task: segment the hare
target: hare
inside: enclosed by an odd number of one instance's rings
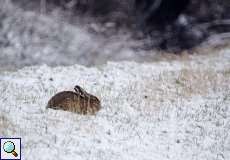
[[[48,102],[47,108],[58,109],[66,111],[75,112],[75,113],[84,114],[94,115],[101,107],[100,100],[95,96],[88,93],[83,89],[79,86],[78,85],[74,87],[75,92],[71,91],[63,91],[58,93],[51,98]]]

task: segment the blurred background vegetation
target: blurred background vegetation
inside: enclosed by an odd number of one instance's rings
[[[184,50],[189,52],[194,48],[202,46],[221,45],[229,42],[230,36],[230,0],[142,0],[1,0],[0,3],[0,68],[20,68],[24,66],[46,64],[53,66],[62,65],[82,64],[88,66],[107,63],[105,62],[109,61],[132,60],[141,62],[152,61],[159,59],[159,53],[182,53]]]
[[[147,44],[146,42],[146,48],[155,48],[173,51],[178,51],[191,48],[199,44],[210,36],[215,33],[229,32],[230,4],[230,0],[169,0],[171,1],[165,0],[39,0],[19,0],[21,1],[13,0],[11,0],[24,8],[30,10],[36,9],[46,13],[53,10],[55,8],[59,8],[69,13],[70,16],[75,17],[81,15],[99,23],[113,22],[119,30],[120,27],[125,27],[132,30],[135,38],[140,38],[144,39],[150,36],[153,40]]]

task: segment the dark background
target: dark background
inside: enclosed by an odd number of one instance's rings
[[[214,21],[226,20],[230,18],[230,12],[229,14],[230,4],[229,0],[155,0],[43,0],[39,1],[33,0],[23,0],[19,1],[13,0],[17,3],[27,9],[33,9],[37,7],[41,9],[42,5],[46,7],[46,12],[56,7],[59,7],[64,10],[71,12],[73,16],[77,16],[82,15],[86,17],[93,17],[93,19],[100,23],[105,23],[109,21],[112,21],[116,23],[116,27],[126,27],[133,30],[135,38],[142,38],[151,37],[159,40],[146,44],[146,48],[155,48],[173,51],[179,51],[185,49],[189,49],[199,44],[212,34],[217,33],[228,32],[229,24],[215,26]],[[213,23],[213,26],[207,28],[207,26],[201,26],[205,22]]]

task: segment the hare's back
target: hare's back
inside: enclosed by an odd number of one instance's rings
[[[75,101],[77,101],[78,97],[79,96],[75,95],[77,94],[71,91],[62,91],[64,92],[60,92],[53,96],[48,102],[47,108],[48,107],[49,108],[54,108],[54,110],[57,106],[59,108],[61,107],[65,107],[63,108],[64,110],[66,105],[67,106],[71,104]]]

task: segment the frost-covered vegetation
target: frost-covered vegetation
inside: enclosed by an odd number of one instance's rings
[[[22,152],[25,159],[78,159],[112,159],[132,159],[137,160],[144,159],[181,160],[208,159],[230,159],[230,97],[230,50],[226,50],[207,56],[191,56],[183,60],[143,64],[131,62],[109,63],[103,66],[88,68],[79,65],[51,68],[47,66],[28,67],[13,73],[5,72],[0,74],[0,136],[11,136],[22,137]],[[99,97],[103,108],[94,116],[85,116],[59,110],[46,109],[47,102],[52,95],[63,90],[72,90],[77,83],[91,93]]]

